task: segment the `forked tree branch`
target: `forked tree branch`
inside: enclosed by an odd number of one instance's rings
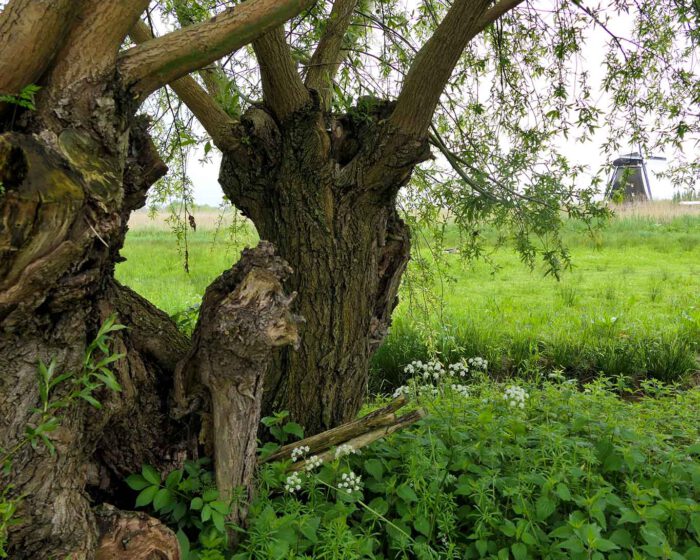
[[[74,18],[76,2],[69,0],[11,0],[0,14],[0,94],[15,94],[30,84],[37,83],[52,61],[63,40],[68,29]]]
[[[330,108],[333,89],[333,82],[341,62],[340,58],[343,40],[352,20],[354,10],[357,4],[357,0],[335,0],[326,29],[309,63],[305,83],[307,88],[317,90],[326,109]]]
[[[476,36],[506,13],[521,4],[525,0],[500,0],[486,11],[480,20],[473,36]]]
[[[102,77],[111,72],[118,55],[120,46],[134,24],[148,6],[150,0],[87,0],[82,2],[79,16],[69,34],[62,49],[58,52],[55,65],[51,72],[50,82],[52,90],[59,91],[75,86],[80,87],[83,79],[91,77]]]
[[[207,21],[183,28],[129,49],[120,56],[119,70],[125,84],[131,88],[137,98],[142,99],[156,89],[198,69],[245,45],[299,13],[311,4],[313,0],[249,0],[224,11]]]
[[[441,95],[461,55],[468,43],[486,27],[518,4],[518,0],[504,0],[489,8],[489,0],[455,0],[448,12],[431,37],[419,51],[407,75],[394,112],[391,117],[392,124],[402,133],[415,138],[425,138]]]
[[[187,106],[210,136],[217,147],[223,151],[231,148],[237,144],[233,131],[236,121],[228,115],[212,96],[206,91],[190,76],[185,76],[169,84],[178,96]],[[138,21],[130,31],[130,35],[136,44],[141,44],[154,39],[149,26],[142,21]]]
[[[285,37],[283,27],[279,26],[253,42],[253,47],[259,63],[265,102],[266,106],[281,120],[305,106],[310,100],[309,94],[298,73],[291,55],[290,49]]]

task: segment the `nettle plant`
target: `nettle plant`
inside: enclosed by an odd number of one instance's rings
[[[647,382],[632,399],[621,398],[619,382],[602,378],[582,389],[556,372],[538,383],[496,383],[482,374],[489,364],[476,360],[459,364],[415,363],[408,365],[417,402],[429,409],[429,416],[412,427],[354,453],[339,452],[332,461],[316,462],[303,447],[296,450],[292,460],[262,466],[259,476],[257,496],[250,509],[246,534],[234,558],[441,559],[486,558],[528,560],[540,558],[585,560],[655,558],[700,559],[700,430],[696,421],[700,392]],[[453,390],[456,384],[467,386],[469,391]],[[303,459],[305,468],[290,472]]]
[[[582,388],[556,371],[536,382],[495,382],[486,375],[488,363],[479,357],[457,363],[415,362],[405,367],[411,379],[402,393],[412,396],[412,402],[428,409],[429,415],[411,427],[358,450],[343,444],[321,457],[300,443],[284,461],[262,463],[257,474],[256,498],[249,504],[247,525],[234,552],[226,550],[227,505],[219,501],[206,460],[164,478],[146,467],[128,483],[140,491],[139,505],[151,504],[161,518],[177,529],[186,559],[420,559],[577,560],[700,559],[700,427],[697,422],[700,390],[665,385],[657,381],[645,381],[640,388],[627,388],[618,380],[600,379]],[[260,449],[263,458],[304,433],[298,425],[288,422],[286,412],[263,420],[275,441]]]

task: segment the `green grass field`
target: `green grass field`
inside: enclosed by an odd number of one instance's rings
[[[533,375],[559,368],[569,375],[585,379],[600,374],[675,380],[697,371],[700,342],[700,210],[682,214],[660,204],[641,215],[628,213],[615,219],[592,239],[580,224],[567,223],[564,235],[572,254],[573,268],[559,282],[538,270],[530,271],[507,246],[494,253],[491,262],[465,262],[456,255],[445,255],[449,269],[417,287],[414,273],[406,283],[390,336],[374,360],[373,391],[386,390],[403,382],[402,366],[414,359],[423,359],[436,350],[452,360],[476,355],[488,358],[492,375]],[[189,274],[183,268],[184,259],[173,236],[162,223],[140,220],[129,232],[123,254],[128,260],[117,267],[117,277],[172,315],[198,303],[209,281],[236,261],[242,245],[255,243],[255,234],[250,231],[232,241],[223,230],[217,233],[211,220],[197,218],[201,228],[188,234]],[[456,232],[448,231],[447,247],[457,245]],[[425,289],[433,296],[426,306]]]

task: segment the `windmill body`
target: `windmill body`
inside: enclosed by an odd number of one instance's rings
[[[613,168],[606,193],[606,198],[614,200],[639,202],[652,200],[652,195],[645,160],[639,152],[634,152],[622,155],[613,161]],[[654,157],[653,159],[663,159]]]

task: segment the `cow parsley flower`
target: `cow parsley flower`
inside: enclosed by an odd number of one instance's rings
[[[339,488],[346,491],[348,493],[361,490],[361,477],[351,471],[348,473],[343,473],[341,476],[341,481],[338,485]]]
[[[344,456],[357,453],[357,452],[351,445],[347,444],[342,444],[336,448],[335,453],[335,459],[338,459]]]
[[[306,472],[311,472],[321,466],[323,462],[323,459],[316,455],[314,455],[307,460],[304,468]]]
[[[503,399],[512,407],[524,408],[526,399],[530,396],[529,395],[526,390],[517,386],[513,385],[508,387],[505,391],[503,395]]]
[[[453,391],[457,393],[463,397],[468,397],[469,395],[469,391],[467,386],[460,384],[451,384],[451,387]]]
[[[486,371],[488,367],[488,362],[484,358],[478,357],[473,357],[468,359],[468,365],[476,369],[479,369],[483,371]]]
[[[468,374],[469,370],[468,366],[462,362],[458,362],[449,365],[448,370],[448,375],[455,377],[460,377],[465,378]]]
[[[310,452],[309,446],[303,445],[305,446],[296,447],[292,450],[291,455],[292,462],[296,462],[299,459],[303,457]]]
[[[285,487],[285,491],[292,494],[297,491],[301,490],[301,479],[298,473],[293,473],[286,478]]]
[[[408,386],[404,385],[399,387],[395,390],[393,394],[393,398],[397,398],[401,396],[402,395],[409,395],[410,391],[410,389]]]

